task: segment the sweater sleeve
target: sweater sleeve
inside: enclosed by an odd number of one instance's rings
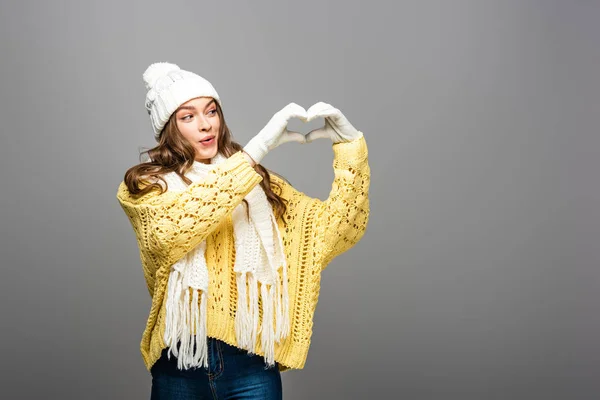
[[[333,164],[334,172],[334,179],[330,193],[327,199],[323,201],[318,200],[315,224],[316,241],[315,245],[317,254],[320,254],[320,259],[324,270],[332,259],[354,246],[365,234],[370,214],[369,194],[370,178],[370,168],[368,162],[368,150],[364,136],[349,142],[336,143],[332,145],[334,156]]]
[[[171,265],[176,262],[205,239],[223,220],[263,178],[254,169],[240,151],[231,156],[217,167],[211,170],[205,179],[192,183],[182,192],[168,192],[158,195],[147,195],[135,200],[130,196],[125,184],[121,183],[117,196],[119,202],[132,223],[140,246],[154,257],[160,257],[166,264]]]

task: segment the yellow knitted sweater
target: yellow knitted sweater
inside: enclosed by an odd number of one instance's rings
[[[235,317],[237,302],[236,278],[233,269],[235,250],[231,212],[262,179],[239,150],[211,171],[206,179],[192,183],[184,192],[167,192],[163,194],[157,189],[143,196],[132,196],[123,181],[118,187],[117,198],[135,232],[142,266],[148,290],[152,298],[149,315],[140,345],[145,366],[149,371],[166,346],[164,342],[166,291],[171,266],[206,238],[206,258],[210,283],[210,295],[207,304],[207,335],[236,346]],[[368,192],[370,183],[370,172],[366,140],[362,137],[353,141],[332,144],[334,156],[334,179],[329,197],[324,201],[306,195],[278,176],[271,174],[271,180],[281,184],[282,191],[272,184],[273,190],[287,201],[287,210],[283,217],[288,225],[278,220],[288,266],[288,283],[290,314],[290,333],[281,343],[275,343],[275,358],[281,371],[304,368],[312,336],[313,318],[319,296],[321,272],[333,258],[354,246],[365,233],[370,213]],[[258,339],[254,353],[265,356]]]

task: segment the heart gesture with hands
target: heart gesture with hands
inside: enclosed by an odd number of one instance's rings
[[[357,139],[363,136],[362,132],[358,131],[341,112],[339,109],[335,108],[329,104],[323,102],[319,102],[310,107],[307,113],[307,122],[320,117],[324,117],[325,123],[323,127],[313,130],[305,136],[307,143],[320,138],[330,138],[334,143],[347,142]]]
[[[263,129],[245,145],[243,149],[258,165],[268,152],[282,144],[288,142],[308,143],[320,138],[329,138],[333,143],[348,142],[359,138],[363,136],[362,132],[358,131],[354,127],[341,112],[340,110],[324,102],[319,102],[310,107],[308,111],[295,103],[291,103],[275,114]],[[305,135],[301,133],[287,130],[289,120],[294,117],[306,122],[322,117],[326,120],[323,127],[313,130]]]

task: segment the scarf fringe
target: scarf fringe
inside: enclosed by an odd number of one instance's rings
[[[274,289],[273,285],[261,285],[261,292],[263,308],[263,314],[262,325],[260,330],[261,338],[261,343],[264,353],[264,357],[268,366],[272,366],[274,362],[274,350],[273,313],[273,305]]]
[[[256,341],[256,328],[258,324],[258,298],[257,291],[258,283],[253,274],[243,272],[237,274],[236,280],[238,291],[238,303],[235,322],[236,339],[240,347],[252,352],[254,351],[254,344]],[[249,294],[247,291],[247,286],[249,289]],[[248,295],[250,300],[248,303]]]
[[[170,360],[171,353],[178,359],[178,370],[187,369],[191,367],[208,366],[208,357],[206,331],[206,309],[207,297],[205,292],[197,289],[187,287],[183,288],[183,276],[178,270],[172,270],[169,279],[169,290],[167,295],[165,330],[164,340],[169,348],[167,355]]]
[[[262,322],[259,328],[259,282],[251,272],[237,273],[238,305],[235,320],[235,330],[238,346],[246,350],[251,354],[255,354],[255,345],[259,334],[266,364],[272,367],[275,363],[275,345],[289,335],[290,327],[288,300],[287,269],[282,267],[278,285],[260,284],[260,292],[262,307]],[[171,353],[178,358],[178,369],[187,369],[191,367],[208,366],[206,319],[206,294],[201,290],[187,287],[183,288],[183,274],[174,269],[169,277],[164,340],[169,349],[167,354],[170,360]]]
[[[259,283],[252,273],[248,272],[237,273],[238,301],[235,323],[236,338],[239,347],[247,350],[250,354],[254,354],[257,334],[261,335],[261,346],[264,352],[264,357],[268,366],[273,366],[275,362],[275,343],[280,343],[282,339],[288,336],[290,330],[287,277],[286,268],[282,268],[281,281],[276,285],[260,284],[260,291],[262,307],[262,323],[258,328],[259,314],[258,287]]]

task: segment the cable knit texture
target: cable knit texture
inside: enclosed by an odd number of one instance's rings
[[[164,347],[166,290],[171,266],[206,239],[206,259],[211,285],[211,295],[207,302],[207,335],[236,346],[235,321],[237,300],[236,277],[233,269],[235,254],[232,219],[232,211],[262,178],[239,151],[209,172],[206,179],[192,183],[184,192],[167,192],[162,194],[156,189],[143,196],[132,196],[123,181],[118,187],[117,198],[135,232],[143,271],[152,301],[146,326],[142,335],[140,349],[148,372],[159,358]],[[334,258],[354,246],[366,232],[370,212],[369,201],[370,171],[365,137],[353,141],[332,144],[334,179],[330,193],[326,201],[310,197],[273,173],[270,180],[280,183],[282,190],[273,185],[273,190],[288,201],[287,210],[283,216],[288,226],[278,219],[286,256],[290,313],[290,333],[282,342],[275,345],[275,359],[279,364],[280,371],[303,368],[307,358],[312,332],[314,314],[319,296],[321,273]],[[258,339],[254,353],[265,356]]]

